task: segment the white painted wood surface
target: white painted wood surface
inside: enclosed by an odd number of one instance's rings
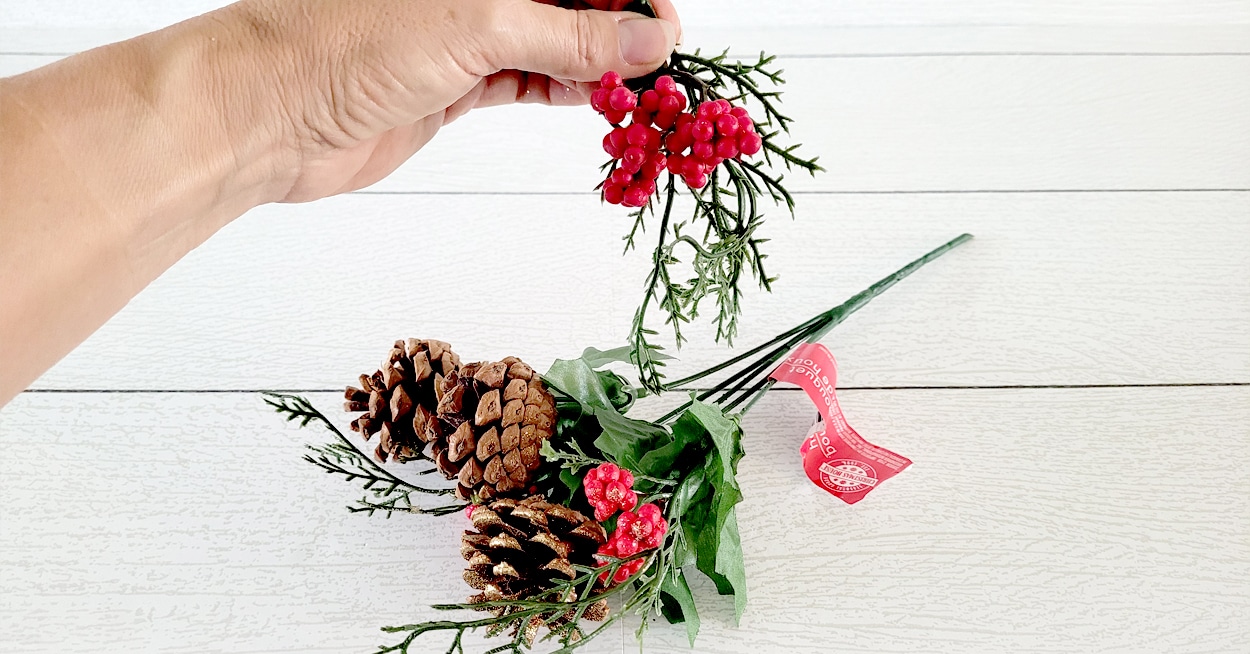
[[[796,325],[965,230],[978,238],[908,279],[836,330],[827,340],[844,365],[843,384],[858,386],[1236,382],[1250,379],[1250,289],[1246,281],[1250,193],[1068,194],[804,195],[797,220],[778,215],[765,225],[772,274],[781,276],[774,294],[752,293],[747,299],[741,343],[748,345]],[[587,344],[606,348],[624,342],[646,272],[646,252],[620,256],[620,237],[629,226],[622,211],[601,207],[594,196],[348,196],[309,206],[265,207],[239,221],[171,270],[77,351],[37,382],[41,389],[164,389],[334,388],[377,366],[387,344],[406,336],[444,338],[470,359],[521,355],[543,369],[554,358],[576,356]],[[480,278],[469,264],[480,252],[523,251],[532,259],[526,276]],[[725,358],[703,329],[690,331],[698,336],[679,353],[690,372]],[[383,257],[397,239],[412,244],[407,256]]]
[[[746,498],[740,512],[751,599],[741,627],[732,627],[732,607],[704,583],[697,586],[705,624],[696,652],[1234,652],[1246,643],[1250,602],[1250,448],[1246,447],[1250,389],[1182,389],[847,391],[841,397],[849,419],[864,435],[914,458],[916,465],[852,508],[813,488],[797,464],[797,445],[812,416],[799,393],[773,393],[747,421],[746,457],[739,468]],[[300,461],[301,448],[320,434],[286,427],[252,394],[88,394],[23,394],[3,413],[0,488],[4,501],[0,554],[5,636],[0,652],[366,652],[386,639],[378,626],[432,616],[426,605],[463,596],[456,539],[464,518],[354,517],[343,509],[360,491]],[[655,623],[646,644],[649,652],[685,652],[684,630]],[[605,636],[591,652],[635,652],[631,633]],[[340,397],[319,393],[313,400],[330,408]]]
[[[729,607],[703,586],[705,625],[696,652],[1241,652],[1250,646],[1250,273],[1250,27],[1250,5],[1242,1],[879,1],[683,2],[688,44],[782,52],[800,138],[832,172],[794,185],[803,191],[795,223],[778,213],[768,227],[779,291],[749,298],[742,343],[765,337],[848,295],[961,230],[978,239],[899,285],[830,335],[845,387],[1244,384],[1238,387],[855,390],[841,394],[849,418],[866,436],[913,458],[917,465],[853,508],[823,496],[802,478],[794,451],[810,417],[798,393],[774,393],[749,419],[742,519],[752,603],[741,628],[729,625]],[[35,387],[93,392],[25,393],[0,413],[0,652],[367,652],[386,639],[377,626],[430,617],[427,604],[459,598],[458,519],[368,519],[341,509],[358,491],[298,460],[312,433],[289,429],[248,392],[116,393],[128,389],[181,390],[335,387],[373,365],[395,336],[443,336],[468,357],[520,354],[540,367],[585,346],[619,344],[637,299],[643,257],[617,257],[624,216],[582,192],[594,184],[598,122],[579,111],[524,107],[487,111],[459,122],[378,190],[304,206],[262,207],[177,265]],[[8,0],[0,5],[0,76],[221,5],[211,0]],[[510,248],[530,252],[536,283],[509,286],[452,273],[474,252]],[[649,652],[687,652],[683,631],[656,623],[646,643]],[[399,237],[415,245],[385,273],[369,265]],[[702,337],[680,354],[690,368],[721,357]],[[623,629],[587,651],[638,651]],[[520,120],[532,131],[501,149],[497,136]],[[459,314],[424,311],[437,295]],[[313,399],[332,409],[336,396],[319,392]],[[466,317],[463,306],[491,306]]]

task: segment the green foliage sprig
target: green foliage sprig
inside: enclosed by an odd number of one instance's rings
[[[797,153],[798,144],[784,144],[793,121],[780,110],[783,71],[776,66],[776,58],[761,52],[753,62],[731,59],[727,51],[706,57],[697,50],[693,53],[675,53],[653,74],[625,82],[635,92],[650,88],[659,75],[670,75],[686,95],[690,107],[721,98],[750,110],[762,139],[763,162],[729,158],[711,171],[707,185],[697,191],[678,183],[678,177],[665,171],[659,194],[631,213],[632,227],[624,238],[626,252],[634,248],[650,217],[660,217],[643,298],[633,318],[628,339],[642,387],[652,393],[662,392],[665,377],[661,346],[656,342],[659,332],[648,326],[651,306],[658,306],[678,348],[686,340],[681,327],[699,317],[701,302],[712,296],[715,307],[716,339],[731,344],[737,334],[744,284],[754,281],[762,290],[771,291],[775,278],[766,273],[762,245],[768,241],[757,234],[764,220],[763,204],[785,205],[793,218],[795,203],[779,169],[804,171],[812,175],[821,170],[816,158],[805,158]],[[685,193],[694,200],[690,216],[679,216],[674,207]],[[626,9],[654,16],[650,3],[638,0]],[[604,171],[615,165],[609,160]]]
[[[350,512],[371,515],[380,511],[388,518],[395,512],[437,515],[444,515],[462,510],[466,504],[457,503],[428,507],[413,503],[413,495],[450,496],[455,493],[452,489],[423,487],[398,477],[376,463],[357,449],[335,425],[303,397],[282,393],[264,392],[264,401],[278,413],[284,415],[288,421],[298,421],[303,428],[314,422],[319,423],[335,436],[331,442],[320,445],[308,445],[304,460],[317,466],[326,472],[343,476],[346,481],[360,481],[368,493],[354,504],[347,507]],[[435,470],[431,465],[417,470],[417,474],[427,474]]]

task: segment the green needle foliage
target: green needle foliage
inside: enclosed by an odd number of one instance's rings
[[[667,171],[661,176],[659,197],[631,213],[633,225],[624,239],[626,252],[635,248],[640,235],[658,215],[651,269],[644,286],[644,296],[634,316],[628,340],[643,388],[657,394],[664,386],[662,347],[656,341],[659,332],[649,326],[649,310],[654,306],[661,312],[678,348],[686,340],[681,326],[699,317],[701,304],[710,296],[715,306],[716,340],[731,344],[738,331],[743,285],[753,282],[768,292],[776,279],[766,272],[762,247],[768,241],[757,234],[764,220],[764,204],[785,205],[793,218],[795,203],[779,169],[803,171],[813,175],[822,169],[815,158],[808,159],[795,152],[799,145],[784,145],[792,120],[780,111],[781,92],[775,89],[786,83],[774,57],[762,53],[752,62],[731,59],[727,51],[709,58],[696,50],[693,54],[676,53],[654,74],[625,82],[635,92],[652,87],[657,76],[669,74],[684,91],[691,108],[705,101],[723,99],[751,111],[763,142],[763,161],[727,159],[710,173],[708,183],[702,189],[692,190]],[[674,206],[687,193],[693,200],[692,213],[679,215]],[[632,2],[628,9],[648,15],[655,15],[647,1]],[[603,168],[608,171],[615,163],[610,161]]]
[[[303,428],[315,421],[332,433],[335,439],[324,445],[310,445],[303,459],[331,474],[341,475],[345,481],[360,481],[367,494],[354,504],[347,507],[350,512],[372,514],[380,511],[388,518],[395,512],[437,515],[444,515],[462,510],[466,504],[454,503],[437,506],[423,506],[413,502],[414,496],[454,496],[454,490],[422,487],[398,477],[386,470],[356,448],[336,426],[303,397],[265,391],[263,400],[278,413],[284,415],[288,421],[298,421]],[[426,459],[426,467],[417,470],[417,474],[427,474],[435,470]]]

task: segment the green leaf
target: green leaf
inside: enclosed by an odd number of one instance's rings
[[[669,477],[674,470],[685,469],[678,465],[679,460],[692,458],[703,450],[707,432],[697,420],[683,416],[673,425],[671,434],[666,434],[666,439],[659,439],[643,454],[637,471],[645,475],[656,477]]]
[[[735,510],[730,507],[721,530],[716,554],[715,571],[724,577],[733,588],[736,622],[740,622],[746,606],[747,594],[745,568]]]
[[[604,432],[593,443],[606,457],[619,465],[637,471],[644,452],[670,438],[667,430],[650,422],[625,417],[612,408],[594,408],[594,414]]]
[[[688,508],[697,500],[706,495],[708,488],[705,484],[706,475],[704,469],[695,469],[684,478],[677,488],[670,500],[668,511],[670,520],[681,519],[685,514]]]
[[[619,375],[611,371],[605,370],[596,370],[596,375],[600,378],[600,383],[611,405],[620,413],[626,413],[633,404],[635,399],[634,391],[631,385]]]
[[[666,597],[672,598],[677,604],[680,609],[681,616],[685,624],[690,644],[693,648],[700,626],[700,621],[694,600],[683,571],[678,570],[676,576],[669,574],[664,580],[661,588]]]
[[[603,378],[598,374],[582,359],[556,360],[543,376],[544,381],[575,400],[588,410],[599,408],[613,408],[610,389],[606,387]]]
[[[719,407],[696,400],[693,401],[683,416],[688,415],[694,418],[705,428],[712,439],[722,464],[720,472],[723,482],[737,488],[735,476],[737,460],[740,456],[741,428],[735,419],[727,416]]]
[[[618,362],[631,363],[632,348],[627,345],[604,351],[593,347],[586,348],[583,352],[581,358],[590,368],[598,368],[611,363]]]

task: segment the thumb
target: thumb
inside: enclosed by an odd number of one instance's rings
[[[598,80],[605,71],[614,70],[626,78],[641,76],[656,69],[675,50],[676,28],[673,23],[628,12],[610,12],[594,10],[570,10],[526,0],[504,4],[492,33],[493,39],[484,43],[488,61],[499,70],[514,69],[543,74],[561,79],[585,82]]]

